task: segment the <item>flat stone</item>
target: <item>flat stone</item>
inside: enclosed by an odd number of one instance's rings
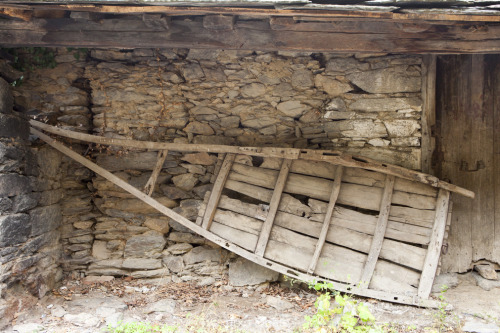
[[[163,184],[161,186],[160,184],[160,189],[164,195],[168,198],[173,200],[190,198],[191,196],[189,193],[174,186]]]
[[[420,73],[416,73],[409,68],[409,66],[398,66],[394,67],[353,73],[346,76],[352,83],[368,93],[387,93],[410,92],[419,92],[421,89],[421,77]]]
[[[167,218],[160,218],[162,217],[157,218],[147,217],[143,225],[151,229],[159,232],[163,234],[167,234],[170,229],[169,224],[169,219]]]
[[[368,144],[369,144],[376,147],[383,147],[388,146],[391,142],[392,141],[382,139],[380,138],[376,138],[368,140]]]
[[[184,268],[184,262],[181,256],[167,256],[163,258],[163,262],[171,272],[177,273],[181,272]]]
[[[81,221],[73,223],[73,225],[76,229],[80,229],[84,230],[89,229],[94,225],[94,222],[92,221]]]
[[[194,264],[207,261],[218,262],[218,263],[222,262],[225,250],[219,249],[214,249],[210,247],[206,246],[199,246],[194,248],[189,252],[183,256],[184,261],[186,265]]]
[[[234,286],[258,285],[266,282],[270,282],[277,281],[279,273],[271,270],[247,260],[242,258],[239,258],[229,264],[229,284]]]
[[[490,280],[498,280],[498,275],[492,265],[486,264],[474,265],[474,270],[475,270],[484,278]]]
[[[266,90],[264,85],[259,83],[251,83],[251,84],[243,86],[241,89],[241,94],[245,97],[253,98],[258,97],[264,94]]]
[[[349,109],[356,111],[371,112],[381,112],[403,110],[409,109],[413,109],[417,111],[421,110],[421,106],[422,102],[419,98],[363,98],[355,101],[349,105]]]
[[[487,291],[491,290],[495,288],[500,288],[500,280],[492,280],[486,279],[481,276],[476,272],[472,272],[472,274],[476,281],[478,286]]]
[[[270,295],[266,297],[266,304],[274,308],[279,311],[283,311],[286,310],[291,309],[294,307],[292,303],[288,301],[284,300],[279,297],[276,297]]]
[[[197,177],[193,174],[189,173],[185,174],[183,174],[172,177],[172,181],[176,187],[180,188],[182,190],[187,191],[191,191],[198,182],[199,181]]]
[[[264,128],[275,124],[278,123],[278,119],[277,119],[273,117],[264,116],[264,117],[253,118],[249,118],[241,121],[242,126],[245,127],[251,128],[258,129]]]
[[[97,327],[100,323],[100,319],[97,317],[88,313],[84,312],[77,314],[72,314],[68,313],[63,316],[63,319],[67,322],[77,326],[86,327],[90,328],[91,327]]]
[[[3,184],[0,188],[0,197],[9,197],[25,193],[30,192],[32,188],[30,184],[29,178],[18,174],[13,173],[11,174],[0,174],[0,184]]]
[[[432,293],[439,293],[450,288],[453,288],[457,286],[459,282],[458,279],[458,275],[455,273],[445,273],[439,275],[434,278],[434,280],[432,288]]]
[[[169,271],[167,267],[159,269],[153,270],[139,271],[135,271],[130,274],[130,276],[137,279],[142,278],[161,278],[165,279],[165,283],[167,283],[170,281],[171,277],[169,275]]]
[[[485,321],[478,319],[474,318],[470,318],[465,321],[464,326],[460,329],[464,332],[486,333],[498,333],[500,329],[500,327],[496,324],[492,322],[493,323],[486,323]]]
[[[342,82],[331,77],[318,74],[315,78],[315,84],[317,88],[325,92],[331,96],[338,96],[342,94],[353,90],[353,88],[350,84]]]
[[[82,281],[83,284],[85,285],[100,284],[113,281],[116,278],[113,276],[86,276]]]
[[[29,123],[24,119],[16,115],[12,114],[4,114],[0,113],[0,137],[9,138],[19,138],[25,140],[27,140],[29,136]]]
[[[173,314],[175,310],[176,305],[176,301],[171,299],[162,299],[160,300],[150,304],[143,309],[144,313],[149,314],[155,312],[159,312]]]
[[[171,232],[168,236],[168,240],[171,241],[178,243],[203,244],[205,244],[205,238],[195,235],[191,233],[183,232]]]
[[[191,164],[185,163],[181,163],[183,164],[179,165],[188,170],[189,173],[204,175],[206,172],[206,168],[200,165]]]
[[[150,257],[156,254],[161,253],[166,243],[165,239],[161,233],[152,230],[140,235],[129,238],[126,243],[124,251],[124,257]]]
[[[40,332],[44,330],[44,326],[40,324],[36,323],[25,323],[21,324],[18,324],[13,326],[12,328],[14,332],[21,333],[35,333]]]
[[[208,153],[204,152],[199,152],[201,153],[197,153],[187,154],[182,157],[181,156],[181,160],[188,162],[192,164],[198,164],[208,166],[208,165],[212,165],[216,162],[217,158],[217,157],[213,155],[209,155]]]
[[[299,90],[305,90],[311,88],[314,84],[313,79],[313,75],[310,70],[305,69],[301,69],[293,72],[291,79],[291,85],[295,88]]]
[[[52,308],[51,309],[51,316],[58,318],[62,318],[68,312],[60,305],[56,305]]]
[[[25,242],[28,238],[31,232],[31,225],[29,216],[26,214],[19,213],[21,214],[4,215],[0,217],[0,247],[5,247],[14,245],[19,244]]]
[[[391,137],[407,137],[414,136],[417,131],[421,128],[419,120],[401,119],[396,120],[389,120],[384,122],[386,128],[388,132]]]
[[[192,250],[193,248],[193,246],[191,244],[187,243],[177,243],[168,247],[165,251],[173,255],[179,255],[184,254]]]
[[[345,102],[342,98],[338,97],[333,99],[325,106],[326,111],[337,111],[342,112],[347,111],[346,103]]]
[[[211,126],[205,123],[203,123],[196,121],[195,121],[188,123],[188,124],[183,130],[184,132],[189,133],[204,135],[212,135],[215,133]]]
[[[392,146],[401,147],[419,147],[420,145],[420,138],[418,137],[403,137],[401,138],[392,138],[390,142]]]
[[[281,103],[277,105],[277,110],[290,117],[296,118],[301,116],[305,111],[309,109],[309,107],[296,100],[291,100],[293,101],[288,101]]]
[[[123,312],[115,312],[105,317],[105,323],[106,327],[110,327],[113,328],[117,327],[123,322],[124,316]]]
[[[122,264],[122,268],[126,269],[139,270],[146,270],[157,269],[162,267],[161,261],[160,259],[140,258],[125,258]]]
[[[0,113],[11,113],[13,109],[13,97],[9,83],[2,78],[0,78]]]
[[[325,126],[325,131],[329,134],[329,138],[332,135],[339,134],[342,136],[352,138],[370,138],[383,137],[387,136],[386,128],[383,124],[379,122],[375,122],[369,119],[362,119],[358,120],[343,120],[334,122],[326,123]]]

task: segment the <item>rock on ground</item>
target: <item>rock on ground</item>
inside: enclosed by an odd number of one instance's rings
[[[235,262],[230,263],[229,270],[229,284],[236,286],[256,285],[261,284],[267,282],[278,281],[279,273],[268,269],[264,267],[242,258],[238,258]]]

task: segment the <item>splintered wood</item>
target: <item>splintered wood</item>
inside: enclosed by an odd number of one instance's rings
[[[449,191],[394,176],[359,168],[346,167],[318,161],[294,160],[266,157],[259,159],[240,158],[236,157],[233,163],[225,171],[222,167],[214,187],[215,194],[207,194],[198,221],[211,232],[264,259],[281,264],[321,279],[332,280],[364,289],[395,295],[414,296],[424,299],[428,298],[439,262],[439,257],[448,215]]]

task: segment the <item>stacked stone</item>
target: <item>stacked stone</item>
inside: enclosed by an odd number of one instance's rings
[[[10,85],[0,77],[0,327],[6,325],[16,311],[18,302],[13,291],[6,293],[7,289],[16,290],[25,290],[38,297],[42,297],[62,276],[61,271],[58,267],[61,251],[57,229],[61,222],[61,210],[58,204],[60,197],[59,180],[56,172],[60,158],[56,153],[43,149],[38,150],[30,147],[28,121],[24,114],[13,111],[14,105]],[[14,288],[19,285],[23,288]]]
[[[108,51],[92,49],[91,56],[97,63],[86,68],[86,77],[90,80],[94,131],[108,137],[199,144],[218,144],[252,146],[275,146],[330,149],[335,148],[412,168],[418,168],[420,162],[421,58],[395,55],[345,55],[247,52],[212,50],[164,50]],[[195,280],[202,284],[220,278],[226,272],[228,253],[205,241],[174,221],[167,219],[102,178],[96,177],[92,183],[98,198],[96,203],[103,216],[97,218],[92,255],[94,259],[87,274],[131,275],[135,277],[161,277],[178,281]],[[169,152],[152,197],[193,221],[205,192],[210,189],[216,156],[204,153],[188,154]],[[121,149],[96,155],[97,163],[138,188],[143,189],[158,158],[155,152]]]
[[[25,110],[32,116],[41,121],[75,131],[86,132],[90,131],[91,117],[86,81],[83,75],[85,62],[85,55],[80,53],[61,48],[54,51],[57,66],[53,68],[37,69],[31,72],[23,84],[15,90],[15,100],[16,106]],[[59,178],[59,193],[62,198],[59,214],[63,216],[60,232],[64,255],[62,262],[65,271],[79,275],[78,271],[85,271],[91,261],[90,257],[93,238],[93,232],[92,227],[95,222],[94,218],[100,215],[94,208],[92,201],[92,195],[87,186],[93,174],[89,170],[65,156],[47,156],[40,157],[50,163],[50,159],[60,161],[58,165],[52,165],[50,171]],[[84,153],[88,146],[75,143],[71,147],[80,153]],[[53,148],[45,148],[36,154],[42,156],[42,151],[49,150],[54,154]]]
[[[422,106],[421,93],[421,56],[381,55],[347,55],[246,52],[192,49],[188,50],[162,50],[154,51],[137,50],[130,52],[94,51],[93,56],[100,60],[107,60],[87,70],[87,76],[93,81],[94,131],[105,132],[109,136],[116,135],[143,140],[158,140],[197,143],[208,143],[256,146],[268,145],[306,148],[337,149],[418,170],[420,162],[420,118]]]

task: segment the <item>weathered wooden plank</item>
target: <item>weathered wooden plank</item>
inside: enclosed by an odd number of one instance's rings
[[[251,253],[239,246],[206,230],[171,210],[119,178],[71,150],[60,143],[35,129],[31,128],[31,133],[38,136],[38,137],[66,155],[111,181],[116,185],[122,188],[167,216],[173,219],[197,233],[215,243],[247,259],[284,274],[291,275],[306,282],[314,282],[316,278],[300,272],[284,265],[262,258]],[[433,307],[437,307],[439,303],[428,300],[419,299],[401,294],[397,294],[390,292],[382,292],[375,290],[363,290],[341,283],[334,281],[327,281],[331,282],[334,288],[340,291],[357,293],[362,296],[372,297],[399,303],[410,304]]]
[[[282,163],[281,169],[274,185],[274,189],[270,203],[269,210],[261,230],[260,233],[255,252],[255,254],[259,256],[263,256],[266,248],[274,221],[280,202],[283,190],[285,188],[292,160],[288,159],[284,159]]]
[[[204,217],[203,218],[202,227],[208,230],[212,222],[216,207],[217,207],[222,191],[235,157],[235,154],[227,154],[221,167],[219,173],[211,191],[211,195],[207,204]]]
[[[258,235],[262,225],[263,217],[263,213],[258,205],[245,203],[238,200],[231,199],[226,196],[222,196],[217,210],[214,219],[217,222],[251,234]],[[372,242],[376,221],[373,221],[373,225],[371,234],[353,230],[353,223],[348,222],[347,227],[335,216],[339,216],[338,211],[336,213],[331,220],[330,226],[325,238],[327,242],[349,248],[362,253],[368,253]],[[414,246],[389,239],[385,239],[381,249],[380,256],[382,258],[417,270],[421,270],[425,256],[426,250],[420,247]],[[278,211],[275,220],[275,225],[319,239],[323,223],[313,221],[303,217],[284,212]],[[409,233],[400,232],[408,237]]]
[[[274,225],[268,247],[265,254],[265,257],[305,271],[307,270],[313,251],[316,240],[314,239]],[[344,282],[356,284],[360,279],[366,255],[338,246],[326,243],[318,264],[315,273],[320,276]],[[385,267],[383,269],[379,269],[376,274],[378,278],[387,279],[396,284],[404,287],[400,291],[415,291],[414,285],[418,282],[419,274],[408,269],[389,262],[383,262],[382,260],[376,265]]]
[[[376,227],[366,262],[364,266],[361,279],[361,283],[367,287],[370,283],[375,267],[376,263],[378,260],[385,234],[390,211],[395,177],[387,175],[386,182],[381,202],[379,214]]]
[[[150,196],[151,196],[154,190],[156,183],[157,180],[168,154],[168,150],[162,150],[158,152],[158,159],[156,164],[151,175],[146,184],[144,188],[144,191]]]
[[[380,206],[380,201],[382,198],[383,190],[379,188],[354,184],[344,183],[338,199],[339,203],[353,206],[365,209],[378,210]],[[329,180],[308,176],[291,173],[286,184],[284,191],[288,193],[300,194],[323,200],[329,200],[331,187],[333,182]],[[275,170],[253,167],[235,163],[228,178],[231,180],[241,181],[271,189],[279,172]],[[404,205],[416,208],[433,210],[435,207],[435,198],[416,194],[399,191],[395,191],[393,195],[393,203]]]
[[[422,97],[423,103],[421,121],[422,121],[421,130],[422,135],[421,142],[422,151],[421,156],[421,171],[427,173],[431,173],[432,169],[432,156],[435,146],[435,140],[433,136],[432,129],[436,123],[436,116],[435,112],[436,108],[435,102],[436,82],[436,69],[437,59],[435,55],[428,55],[423,58],[422,70],[423,68],[422,79]]]
[[[34,120],[30,120],[30,125],[48,132],[54,134],[82,141],[125,147],[158,150],[167,150],[191,152],[230,153],[267,157],[275,157],[293,159],[301,158],[306,160],[323,161],[348,167],[359,168],[380,172],[385,174],[389,174],[406,179],[419,182],[458,193],[467,197],[475,197],[473,192],[442,181],[435,177],[393,165],[384,164],[367,158],[354,157],[337,151],[314,150],[290,148],[256,147],[242,147],[219,145],[189,144],[154,142],[132,140],[126,139],[114,139],[66,130],[45,124]]]
[[[334,210],[340,190],[341,183],[343,171],[343,167],[338,166],[336,170],[335,175],[335,179],[333,184],[330,198],[323,223],[323,224],[317,243],[315,247],[314,254],[312,258],[308,269],[308,273],[313,273],[315,269],[327,235],[330,226],[330,222],[333,215]]]
[[[339,207],[335,207],[334,216],[333,220],[338,225],[358,231],[373,235],[376,223],[376,217],[374,216]],[[428,244],[430,237],[431,229],[429,228],[390,220],[388,223],[387,237],[392,239],[419,244]],[[272,191],[256,186],[232,180],[228,180],[225,187],[264,202],[269,202],[272,194]],[[324,214],[316,214],[311,216],[311,220],[320,222],[324,220]],[[299,213],[290,212],[298,217],[304,215]],[[280,209],[286,213],[287,209],[280,207]],[[327,202],[322,202],[326,210]],[[391,211],[397,207],[392,205]],[[227,209],[235,210],[231,208],[225,207]],[[283,207],[287,207],[282,202]],[[433,215],[435,211],[430,211]],[[244,214],[244,212],[238,211],[239,212]]]
[[[296,160],[292,166],[291,171],[293,173],[319,177],[329,179],[334,179],[333,176],[335,172],[336,165],[326,162],[302,160]],[[343,181],[349,183],[378,187],[383,189],[385,182],[385,178],[384,174],[358,168],[345,168],[343,176]],[[422,183],[411,181],[401,178],[396,178],[394,186],[395,190],[425,195],[428,196],[437,196],[437,189],[434,188]],[[277,166],[275,158],[264,158],[264,162],[260,167],[279,170],[279,163]]]
[[[495,232],[492,255],[492,261],[500,265],[500,203],[500,177],[500,131],[498,130],[500,127],[500,58],[499,54],[494,56],[486,56],[489,64],[497,63],[491,70],[492,74],[493,100],[493,125],[496,130],[494,132],[494,150],[493,161],[494,167],[493,176],[495,192],[495,209],[494,214],[495,224],[494,226]]]
[[[418,290],[418,297],[427,298],[430,294],[438,265],[441,252],[447,219],[448,211],[449,197],[450,195],[448,191],[444,190],[440,190],[437,200],[436,216],[432,234],[420,279]]]

